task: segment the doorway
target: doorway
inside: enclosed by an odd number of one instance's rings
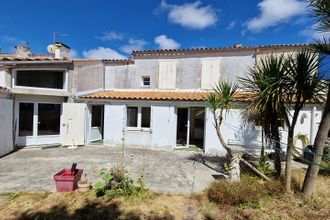
[[[60,126],[62,106],[60,103],[52,103],[30,102],[16,102],[16,119],[17,123],[16,136],[16,144],[19,146],[33,145],[54,144],[60,144]]]
[[[188,121],[189,115],[189,109],[187,108],[177,108],[177,127],[176,140],[176,144],[178,148],[183,147],[188,147],[189,137],[188,138],[189,130],[189,119]]]
[[[89,138],[91,143],[101,144],[103,139],[103,131],[104,109],[104,105],[93,105],[90,107],[91,115],[91,125],[90,136]]]
[[[185,108],[177,108],[177,119],[176,142],[176,148],[190,148],[196,150],[204,150],[204,142],[205,112],[205,108],[201,107],[187,107]]]

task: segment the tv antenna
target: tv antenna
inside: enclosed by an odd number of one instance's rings
[[[57,32],[53,32],[53,43],[57,42],[57,39],[60,37],[66,37],[69,35],[65,34],[62,34]]]

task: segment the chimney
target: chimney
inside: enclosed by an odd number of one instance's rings
[[[21,57],[28,57],[31,53],[30,48],[27,46],[22,45],[18,45],[16,46],[15,47],[16,51],[16,55],[20,56]]]
[[[55,53],[55,58],[60,59],[67,58],[71,57],[69,56],[71,48],[65,44],[61,42],[55,42],[54,45],[56,46]]]
[[[241,48],[242,46],[242,44],[238,43],[236,43],[236,45],[235,43],[233,47],[236,48]]]

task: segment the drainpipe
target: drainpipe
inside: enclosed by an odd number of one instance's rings
[[[316,110],[316,106],[313,106],[311,110],[311,118],[310,133],[310,144],[314,144],[315,130],[315,124],[316,124],[315,120]]]

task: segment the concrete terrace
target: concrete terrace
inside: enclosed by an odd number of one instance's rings
[[[121,148],[117,148],[93,145],[73,149],[61,148],[37,149],[22,149],[6,156],[0,159],[0,192],[37,191],[55,191],[55,187],[53,179],[53,175],[65,167],[70,167],[73,162],[77,163],[79,168],[83,168],[88,177],[94,185],[98,178],[98,174],[101,168],[109,168],[121,162],[122,154]],[[187,194],[191,193],[193,187],[193,192],[199,192],[206,188],[210,182],[215,178],[211,175],[219,175],[218,171],[222,166],[219,162],[219,158],[213,157],[206,157],[196,153],[191,152],[179,151],[174,152],[134,149],[129,149],[125,148],[124,160],[128,171],[135,179],[142,175],[144,169],[144,180],[146,187],[154,191],[159,192],[180,193]],[[201,161],[201,159],[206,162],[207,166],[194,160]]]

